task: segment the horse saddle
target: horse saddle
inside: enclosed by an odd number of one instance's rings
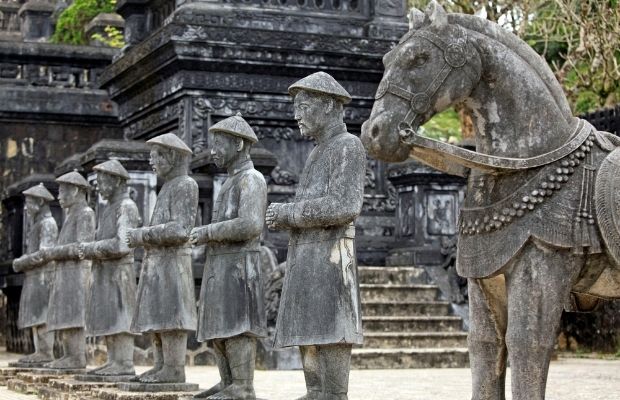
[[[609,254],[616,267],[620,267],[620,146],[611,151],[603,161],[599,167],[596,178],[594,188],[594,201],[600,232]]]

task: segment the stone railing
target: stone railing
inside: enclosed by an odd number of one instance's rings
[[[100,49],[62,45],[55,45],[44,43],[26,43],[0,42],[0,85],[39,86],[92,89],[97,87],[96,81],[103,68],[109,64],[115,51],[111,49]]]

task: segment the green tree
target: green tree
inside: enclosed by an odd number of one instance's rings
[[[55,43],[60,43],[78,45],[84,45],[88,44],[90,38],[87,38],[84,31],[85,26],[96,16],[101,13],[109,13],[114,12],[116,0],[75,0],[72,4],[63,11],[59,16],[54,34],[51,40]]]

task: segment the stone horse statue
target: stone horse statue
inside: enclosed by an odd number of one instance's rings
[[[511,362],[513,400],[544,400],[550,358],[563,310],[591,310],[600,300],[620,297],[620,157],[618,137],[598,131],[585,121],[574,117],[559,84],[542,58],[520,39],[491,22],[473,16],[446,13],[435,1],[424,11],[411,11],[411,29],[383,59],[385,70],[369,120],[362,126],[362,141],[372,157],[391,162],[401,162],[411,157],[447,173],[469,177],[466,197],[460,213],[457,258],[457,271],[469,281],[470,317],[469,345],[474,400],[505,400],[506,358]],[[476,138],[476,152],[418,136],[417,129],[435,114],[456,103],[463,103],[472,111]]]

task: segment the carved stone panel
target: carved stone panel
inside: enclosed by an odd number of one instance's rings
[[[427,193],[426,198],[427,231],[428,235],[445,236],[455,235],[457,231],[456,227],[457,223],[458,192],[448,192],[432,191]]]

